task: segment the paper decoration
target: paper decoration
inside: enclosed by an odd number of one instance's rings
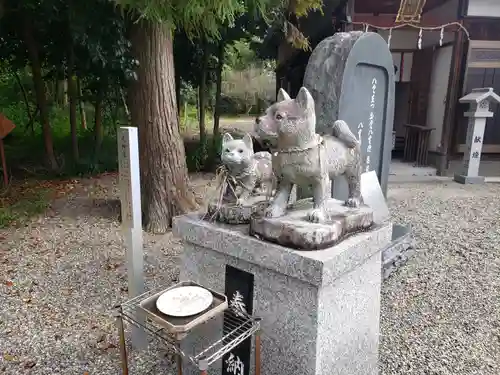
[[[419,23],[421,19],[421,15],[426,2],[426,0],[401,0],[400,5],[396,19],[396,23]]]

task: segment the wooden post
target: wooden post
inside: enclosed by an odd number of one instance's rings
[[[452,59],[450,66],[449,86],[447,92],[445,111],[441,141],[442,148],[440,152],[437,168],[437,174],[442,176],[446,175],[448,167],[448,162],[450,157],[455,151],[455,142],[458,131],[458,122],[455,120],[458,107],[457,104],[462,92],[463,79],[465,74],[466,60],[464,56],[464,50],[466,47],[466,42],[464,39],[464,33],[460,28],[455,37]]]
[[[9,178],[8,176],[6,159],[5,154],[3,139],[0,139],[0,155],[2,164],[4,181],[4,187],[7,187],[9,182]]]

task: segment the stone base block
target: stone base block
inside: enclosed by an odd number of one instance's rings
[[[373,212],[367,205],[359,208],[347,208],[342,201],[331,199],[325,202],[325,209],[329,220],[325,223],[312,223],[307,220],[307,216],[313,207],[312,199],[303,199],[290,206],[286,215],[278,218],[254,217],[250,220],[250,234],[259,238],[292,248],[300,250],[314,250],[323,249],[334,245],[350,234],[365,230],[371,227],[373,223]]]
[[[405,264],[414,253],[415,251],[415,247],[414,240],[411,234],[411,227],[395,224],[393,226],[392,237],[392,241],[382,252],[382,275],[384,280]]]
[[[206,218],[209,220],[214,220],[222,223],[233,224],[248,224],[252,215],[257,215],[262,216],[269,203],[268,197],[264,196],[252,196],[244,204],[238,205],[234,203],[228,203],[224,202],[219,204],[216,202],[209,202]]]
[[[390,243],[392,235],[392,224],[376,226],[365,232],[350,236],[335,246],[317,251],[298,251],[249,236],[248,225],[229,225],[201,220],[198,215],[185,215],[174,219],[174,233],[182,239],[184,248],[182,252],[181,280],[191,280],[212,289],[228,294],[229,304],[236,299],[227,290],[239,291],[250,299],[251,303],[246,305],[249,313],[262,318],[261,324],[262,334],[261,373],[267,375],[299,374],[304,375],[378,375],[378,361],[381,273],[381,251]],[[216,326],[208,325],[199,334],[199,340],[206,340],[211,333],[217,338]],[[226,366],[226,360],[221,360],[209,369],[209,375],[221,375],[221,366]],[[251,359],[245,363],[245,369],[250,368],[250,375],[254,374],[254,342],[250,345]],[[196,367],[185,365],[184,375],[198,375],[200,371]],[[230,276],[235,274],[234,268],[241,274],[253,275],[247,278]]]
[[[481,184],[485,183],[485,177],[483,176],[466,176],[458,174],[454,174],[454,181],[463,184]]]

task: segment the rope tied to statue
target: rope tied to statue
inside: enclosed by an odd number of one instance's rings
[[[318,152],[318,161],[320,170],[324,173],[323,166],[323,162],[322,157],[321,148],[325,146],[325,142],[323,137],[319,134],[315,134],[315,137],[313,141],[307,144],[303,147],[292,147],[284,149],[279,149],[275,151],[278,154],[286,154],[301,153],[317,148]]]
[[[217,168],[213,181],[215,182],[216,187],[214,193],[208,198],[208,202],[213,202],[214,198],[217,197],[215,204],[215,210],[208,220],[211,221],[220,213],[223,205],[225,195],[228,189],[230,189],[230,193],[238,200],[236,190],[239,187],[248,192],[253,193],[253,190],[244,185],[240,179],[234,176],[226,166],[222,165]],[[247,176],[252,173],[254,173],[254,168],[253,168],[240,174],[240,176]],[[271,192],[266,193],[266,199],[268,202],[271,198]],[[207,219],[208,212],[204,215],[203,219]]]

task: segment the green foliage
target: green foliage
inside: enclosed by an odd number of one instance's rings
[[[241,70],[225,69],[223,76],[221,112],[224,114],[236,115],[241,114],[256,114],[260,113],[275,100],[275,75],[272,66],[267,66],[261,62],[260,64],[252,64]]]
[[[22,173],[48,174],[42,163],[45,157],[41,127],[30,67],[33,56],[28,53],[28,30],[33,30],[33,43],[42,73],[48,107],[50,127],[56,158],[60,165],[59,175],[92,173],[116,169],[116,125],[127,122],[123,93],[130,80],[137,78],[134,71],[138,63],[131,57],[131,45],[127,38],[128,24],[142,17],[163,24],[174,32],[174,57],[181,98],[187,109],[181,106],[181,127],[190,132],[198,119],[193,106],[197,106],[203,54],[209,53],[207,80],[207,107],[213,111],[215,104],[214,86],[220,66],[224,67],[222,91],[222,112],[234,114],[260,112],[274,97],[274,79],[268,62],[260,62],[255,51],[261,43],[269,25],[284,19],[291,10],[288,0],[117,0],[43,0],[3,0],[3,19],[0,26],[0,110],[18,126],[6,140],[6,151],[11,172]],[[77,128],[80,160],[72,161],[68,109],[61,99],[59,91],[60,82],[67,77],[69,57],[73,52],[75,60],[73,70],[81,85],[81,93],[77,99],[83,103],[89,129]],[[190,170],[206,169],[205,160],[216,159],[216,141],[209,139],[205,144],[188,153]],[[296,14],[301,15],[318,6],[321,0],[296,0],[294,4]],[[102,108],[103,143],[98,145],[94,123],[96,117],[95,108]],[[81,120],[78,113],[78,125]]]
[[[250,48],[250,42],[245,40],[237,40],[232,43],[226,46],[226,56],[225,65],[226,69],[239,70],[239,71],[243,70],[253,64],[257,63],[257,57],[255,51]]]
[[[234,23],[235,17],[245,11],[245,6],[244,2],[237,0],[165,0],[161,1],[155,0],[115,0],[115,2],[139,17],[148,19],[154,22],[162,23],[172,29],[181,28],[191,38],[203,36],[210,38],[221,38],[220,26],[225,23],[230,25]],[[262,9],[266,2],[265,0],[255,0],[258,7]]]
[[[74,162],[71,157],[71,149],[68,110],[55,107],[51,110],[50,117],[52,126],[54,146],[57,152],[56,156],[61,166],[60,170],[54,175],[42,165],[44,151],[39,127],[35,128],[35,133],[26,132],[22,127],[18,127],[5,139],[5,150],[10,172],[17,176],[52,177],[83,175],[117,170],[117,155],[116,136],[112,130],[114,126],[111,122],[111,118],[107,117],[105,127],[110,130],[105,131],[102,148],[106,152],[101,152],[96,159],[94,152],[94,136],[91,130],[79,129],[78,136],[81,154],[79,162]],[[12,120],[27,118],[24,108],[11,104],[4,113]],[[92,111],[87,111],[88,119],[92,119]]]
[[[104,171],[116,170],[117,165],[116,156],[116,138],[115,134],[116,122],[124,118],[122,113],[114,114],[110,106],[105,110],[103,118],[104,136],[102,148],[105,152],[99,153],[96,159],[94,151],[94,137],[93,130],[78,129],[78,136],[82,158],[76,163],[72,162],[69,123],[69,113],[65,107],[59,107],[54,102],[50,108],[50,119],[56,155],[62,167],[56,175],[79,175]],[[38,121],[34,120],[33,131],[27,125],[30,121],[29,114],[23,102],[21,91],[12,73],[7,72],[0,75],[0,106],[2,113],[16,125],[15,129],[5,140],[6,155],[10,172],[16,175],[25,175],[46,176],[50,173],[43,165],[44,151],[41,133],[41,127]],[[88,121],[92,124],[94,117],[93,106],[85,106]],[[30,81],[31,77],[27,74],[21,73],[20,78],[23,84]],[[29,96],[32,98],[32,90],[26,85]],[[79,116],[77,120],[79,124],[81,120]]]
[[[185,143],[187,168],[190,172],[209,171],[214,171],[219,164],[220,152],[222,145],[222,136],[218,135],[215,139],[212,135],[208,136],[205,144],[201,144],[198,139],[186,140]]]
[[[135,72],[138,62],[132,58],[130,41],[126,37],[126,20],[108,0],[88,0],[84,2],[76,1],[72,8],[73,18],[70,26],[77,56],[77,76],[84,77],[87,93],[85,99],[96,100],[98,94],[102,96],[113,93],[121,88],[125,88],[128,81],[137,78]],[[92,14],[87,10],[92,7]]]

